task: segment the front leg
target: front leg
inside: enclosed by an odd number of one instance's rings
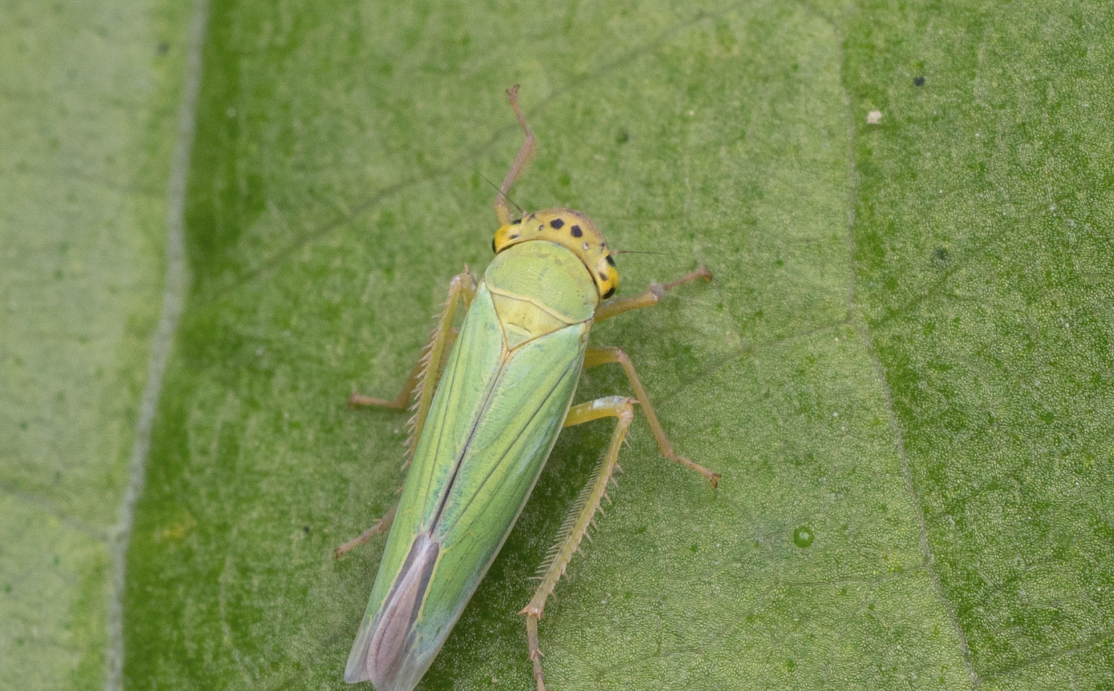
[[[508,98],[517,118],[519,124],[525,135],[525,139],[515,159],[507,173],[497,195],[495,205],[496,216],[501,226],[511,223],[512,216],[507,203],[507,195],[516,180],[525,168],[533,154],[535,146],[535,138],[521,111],[518,99],[519,84],[506,91]]]
[[[633,297],[617,298],[603,302],[597,308],[594,315],[594,321],[599,322],[625,312],[656,305],[664,293],[680,285],[702,278],[709,281],[713,278],[712,274],[706,266],[702,265],[696,270],[678,279],[664,284],[658,283],[653,283],[642,293]]]

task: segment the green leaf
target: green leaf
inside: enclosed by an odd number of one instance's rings
[[[539,156],[513,197],[526,209],[566,204],[592,213],[616,247],[665,253],[620,256],[625,293],[708,262],[718,280],[676,291],[659,307],[599,326],[594,339],[629,351],[680,451],[725,473],[719,492],[658,456],[644,423],[638,423],[612,507],[545,614],[540,633],[552,689],[925,688],[1099,687],[1110,684],[1114,546],[1109,518],[1111,363],[1109,9],[1029,2],[998,15],[982,5],[721,3],[703,9],[585,4],[553,9],[405,4],[323,9],[319,3],[221,4],[212,15],[187,217],[194,285],[165,396],[130,562],[127,675],[134,687],[341,687],[340,675],[378,563],[381,540],[336,563],[330,551],[388,509],[399,484],[404,415],[346,410],[350,389],[390,395],[408,373],[453,272],[486,263],[493,191],[521,140],[501,91],[516,82],[540,141]],[[530,505],[423,685],[427,688],[530,688],[520,608],[531,596],[531,576],[610,432],[603,424],[563,434]],[[628,391],[620,371],[586,374],[581,397]]]
[[[0,688],[102,689],[105,681],[113,589],[112,546],[135,434],[137,413],[147,374],[151,339],[162,303],[166,198],[184,54],[184,30],[189,8],[171,2],[85,3],[8,2],[0,12],[0,254]]]
[[[591,214],[617,248],[661,253],[620,255],[621,295],[708,263],[716,281],[677,289],[658,306],[599,325],[592,340],[628,351],[678,451],[725,474],[718,490],[660,457],[643,420],[636,421],[612,504],[548,606],[539,630],[550,689],[924,688],[1111,688],[1114,684],[1114,442],[1114,217],[1112,7],[1098,2],[725,2],[495,6],[418,2],[327,5],[302,2],[216,4],[210,11],[186,216],[192,287],[165,383],[128,560],[126,679],[131,688],[342,688],[341,673],[377,569],[382,537],[338,562],[331,551],[390,507],[400,482],[405,415],[346,409],[348,391],[393,395],[413,364],[454,272],[488,262],[494,191],[521,140],[502,90],[516,82],[540,146],[513,198],[526,209],[569,205]],[[159,296],[165,185],[173,134],[179,38],[164,62],[120,39],[99,47],[126,75],[110,97],[132,104],[117,121],[88,58],[54,89],[30,76],[24,117],[97,131],[52,150],[50,141],[6,132],[1,190],[9,204],[0,255],[7,306],[0,338],[5,376],[2,484],[0,619],[27,623],[0,629],[0,672],[31,686],[100,685],[112,567],[96,534],[115,520]],[[534,573],[611,432],[604,422],[564,432],[525,512],[421,688],[533,689],[521,616]],[[89,227],[83,270],[47,291],[69,226]],[[629,391],[621,370],[586,372],[578,399]],[[97,156],[93,186],[65,167],[86,146]],[[59,203],[56,181],[96,196]],[[83,350],[73,324],[102,333]],[[185,27],[181,9],[148,26]],[[37,630],[34,647],[17,649],[20,630]],[[60,113],[72,90],[86,110]],[[77,376],[105,362],[105,381]],[[132,112],[152,102],[162,119]],[[20,584],[57,583],[48,595]]]

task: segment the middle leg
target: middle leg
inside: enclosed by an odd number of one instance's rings
[[[368,542],[374,535],[387,532],[392,524],[398,508],[398,501],[373,525],[358,536],[342,544],[334,550],[334,557],[339,560],[344,554],[353,549]]]
[[[618,347],[588,347],[583,366],[587,368],[609,363],[619,363],[623,367],[640,406],[645,414],[660,451],[665,457],[702,475],[709,480],[714,489],[718,484],[721,474],[710,470],[675,452],[650,402],[647,394],[638,376],[628,355]]]
[[[406,468],[411,461],[449,353],[457,335],[457,331],[452,325],[455,318],[458,303],[463,303],[465,310],[469,308],[476,291],[476,282],[467,265],[464,272],[454,277],[450,282],[447,298],[442,312],[426,346],[422,350],[417,363],[399,395],[394,399],[375,398],[354,393],[349,396],[348,407],[384,407],[402,410],[406,408],[412,397],[416,397],[412,409],[414,413],[409,422],[410,434],[406,443],[406,459],[402,467]]]

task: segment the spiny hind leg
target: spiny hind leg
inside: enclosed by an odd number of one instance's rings
[[[579,545],[593,521],[596,511],[601,510],[600,503],[605,496],[608,483],[617,467],[617,458],[620,447],[633,418],[634,400],[626,397],[610,396],[573,406],[565,418],[564,428],[605,417],[617,417],[610,444],[593,477],[582,491],[576,505],[562,528],[561,536],[541,566],[539,587],[528,604],[520,613],[526,616],[530,658],[533,663],[535,679],[538,691],[545,691],[537,626],[538,620],[542,617],[545,604],[574,554],[579,551]]]
[[[594,321],[599,322],[625,312],[656,305],[665,293],[680,285],[702,278],[708,281],[712,280],[712,274],[706,266],[701,265],[698,269],[678,279],[664,284],[658,283],[653,283],[639,295],[625,298],[617,298],[601,303],[597,308],[594,315]]]
[[[392,524],[398,508],[397,500],[392,507],[373,525],[358,536],[344,543],[334,550],[335,559],[340,559],[344,554],[353,549],[368,542],[375,535],[387,532]]]
[[[353,392],[348,399],[349,407],[385,407],[393,409],[405,409],[414,397],[414,415],[411,419],[411,433],[407,442],[406,460],[402,468],[409,466],[416,444],[429,411],[448,354],[458,332],[452,327],[459,303],[463,302],[465,309],[469,307],[476,291],[476,281],[467,266],[464,272],[455,276],[450,282],[447,298],[442,312],[427,344],[423,349],[416,364],[398,396],[391,400],[364,396]]]
[[[519,123],[526,137],[515,159],[507,173],[499,190],[495,204],[496,215],[500,225],[506,225],[511,222],[512,216],[507,203],[507,195],[517,178],[525,168],[534,151],[535,145],[535,138],[521,111],[518,101],[518,94],[519,84],[505,91]]]
[[[718,485],[721,474],[710,470],[675,452],[650,402],[647,394],[638,376],[628,355],[617,347],[588,347],[583,366],[587,368],[610,363],[619,363],[623,367],[640,406],[644,412],[660,451],[665,457],[698,473],[708,479],[714,488]]]

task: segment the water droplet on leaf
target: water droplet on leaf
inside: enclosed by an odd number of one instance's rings
[[[793,535],[793,540],[795,545],[800,548],[808,548],[813,542],[815,535],[812,529],[806,526],[800,526],[795,529]]]

